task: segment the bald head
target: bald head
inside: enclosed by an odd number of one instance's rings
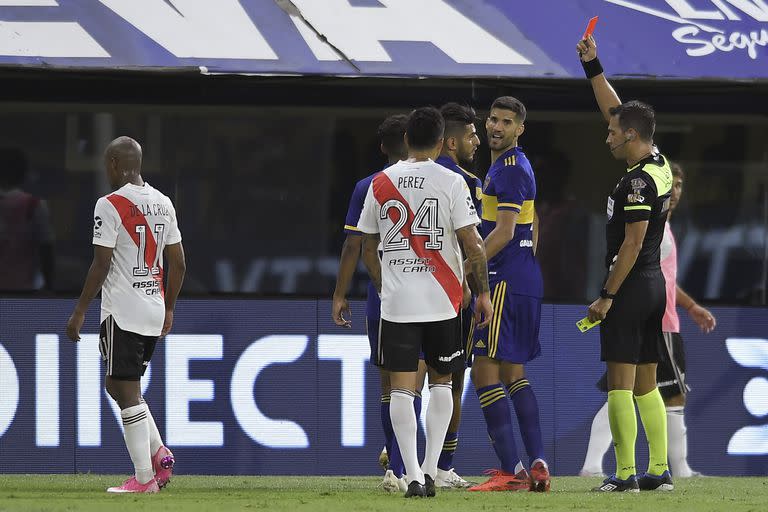
[[[140,176],[142,160],[142,150],[140,144],[132,138],[127,136],[122,136],[113,140],[107,147],[104,154],[105,163],[110,181],[114,188],[118,188],[128,182],[138,184],[142,181]]]

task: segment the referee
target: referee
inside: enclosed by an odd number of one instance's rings
[[[666,410],[656,382],[657,364],[663,356],[662,318],[666,307],[665,282],[660,266],[660,247],[669,210],[673,179],[668,159],[656,151],[653,142],[655,114],[651,106],[637,101],[622,102],[605,77],[598,58],[595,40],[592,36],[577,43],[577,50],[603,116],[609,122],[606,143],[615,159],[627,161],[627,169],[608,198],[606,234],[607,246],[606,265],[608,273],[598,299],[589,306],[588,316],[591,321],[601,320],[601,359],[607,363],[608,383],[608,411],[616,458],[617,472],[593,490],[604,492],[637,492],[641,490],[673,490],[673,483],[668,468]],[[635,465],[635,448],[637,424],[633,395],[638,408],[649,445],[649,470],[638,478]]]

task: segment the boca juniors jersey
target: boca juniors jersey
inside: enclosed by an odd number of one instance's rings
[[[500,155],[490,167],[483,186],[481,235],[485,239],[496,228],[497,211],[514,211],[519,213],[512,240],[494,256],[488,262],[490,281],[495,282],[502,280],[507,282],[508,289],[515,294],[541,298],[543,294],[543,283],[540,269],[533,252],[533,229],[536,188],[535,176],[528,160],[520,147],[515,147]]]

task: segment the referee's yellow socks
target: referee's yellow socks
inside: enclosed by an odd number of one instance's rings
[[[663,400],[657,387],[652,391],[644,395],[635,397],[640,415],[649,445],[649,458],[648,473],[654,475],[662,475],[668,468],[667,450],[668,446],[666,410]]]
[[[613,390],[608,392],[608,411],[610,427],[614,443],[616,462],[616,477],[625,481],[630,476],[636,474],[635,463],[635,445],[637,434],[637,421],[632,390]]]

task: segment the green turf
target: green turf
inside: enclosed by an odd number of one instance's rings
[[[253,510],[287,511],[303,510],[317,512],[340,510],[345,512],[362,511],[404,511],[433,510],[442,512],[471,510],[508,512],[522,509],[548,511],[631,511],[654,512],[712,511],[723,512],[764,511],[768,508],[768,482],[758,478],[699,478],[677,481],[675,491],[666,493],[616,494],[599,494],[586,492],[600,480],[593,478],[563,477],[553,479],[553,491],[547,494],[519,493],[471,493],[464,491],[443,491],[434,499],[404,499],[398,494],[387,494],[377,488],[379,478],[363,477],[299,477],[179,476],[158,495],[109,495],[104,492],[106,487],[120,483],[122,477],[99,475],[0,475],[0,511],[47,511],[51,510],[94,511],[132,511],[154,510],[173,511]]]

